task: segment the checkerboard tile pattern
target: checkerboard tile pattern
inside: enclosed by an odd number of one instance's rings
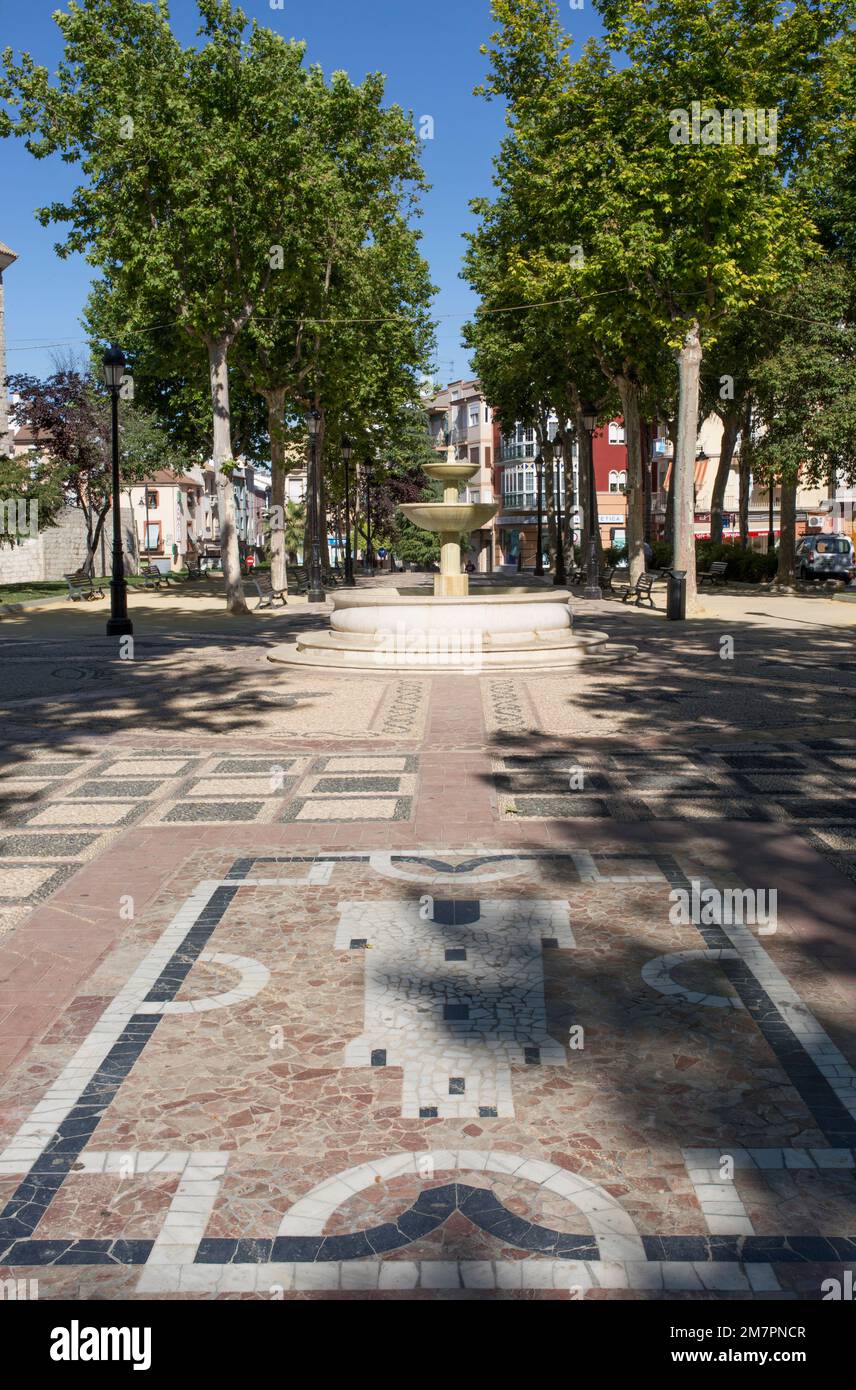
[[[311,772],[303,778],[281,820],[303,822],[398,821],[410,819],[417,786],[418,758],[414,755],[373,755],[333,755],[316,759]]]
[[[856,876],[856,798],[855,794],[856,746],[850,739],[834,738],[792,743],[749,743],[729,745],[728,749],[670,747],[613,752],[593,750],[567,755],[506,756],[492,760],[500,819],[601,818],[622,821],[647,820],[765,820],[791,824],[852,877]]]
[[[135,748],[105,752],[79,748],[67,756],[37,755],[13,766],[3,780],[0,804],[0,933],[14,926],[36,904],[47,899],[78,866],[101,853],[115,836],[131,826],[206,826],[301,822],[401,821],[410,819],[417,789],[419,758],[413,754],[296,754],[272,752],[270,756],[232,754],[229,750],[203,756]]]

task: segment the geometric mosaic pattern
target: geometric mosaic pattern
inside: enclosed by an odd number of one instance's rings
[[[12,765],[3,777],[0,810],[0,931],[21,919],[35,904],[48,898],[80,864],[94,858],[122,831],[132,826],[254,824],[277,822],[396,821],[410,819],[419,765],[418,755],[297,755],[273,751],[267,756],[218,753],[203,755],[116,747],[111,752],[78,750],[73,755],[37,754]]]
[[[613,752],[593,748],[571,755],[526,754],[493,758],[500,819],[596,818],[623,821],[652,820],[746,820],[785,823],[807,838],[815,849],[833,860],[836,866],[856,881],[856,742],[847,738],[827,738],[785,743],[732,742],[727,748],[673,747],[625,749]]]
[[[813,1004],[772,958],[779,941],[722,923],[674,925],[667,914],[670,889],[688,889],[692,868],[654,847],[632,855],[571,850],[318,852],[234,857],[215,877],[180,871],[192,889],[164,927],[140,922],[138,961],[54,1079],[38,1090],[0,1154],[0,1260],[16,1277],[35,1268],[49,1297],[51,1271],[72,1267],[84,1298],[89,1272],[111,1268],[140,1293],[436,1288],[521,1288],[729,1291],[761,1296],[794,1286],[794,1271],[856,1260],[852,1231],[856,1074],[818,1021]],[[743,1009],[705,1009],[645,986],[644,966],[665,951],[712,957],[703,967],[727,981]],[[512,1073],[509,1110],[465,1101],[471,1080],[461,1009],[478,1021],[476,1048]],[[439,1075],[464,1082],[447,1113],[407,1113],[400,1102],[409,1067],[417,1069],[415,1097]],[[111,1231],[109,1190],[149,1192],[145,1222]],[[188,1090],[164,1111],[175,1053],[196,1058]],[[284,954],[277,927],[290,932]]]

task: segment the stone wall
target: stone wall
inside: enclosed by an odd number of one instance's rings
[[[0,584],[21,583],[62,579],[65,574],[79,568],[86,558],[86,527],[82,510],[68,507],[59,517],[57,524],[16,546],[3,545],[0,549]],[[107,516],[96,556],[94,571],[99,576],[109,573],[111,566],[112,540],[112,512]],[[127,572],[135,572],[138,566],[131,511],[123,507],[121,512]]]

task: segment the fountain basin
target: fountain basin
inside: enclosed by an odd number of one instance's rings
[[[445,503],[419,503],[403,504],[399,509],[416,526],[429,532],[452,535],[456,538],[462,533],[479,529],[490,521],[499,509],[497,504],[483,504]]]
[[[301,634],[296,642],[272,649],[267,659],[291,665],[318,666],[346,671],[415,672],[476,675],[535,669],[546,671],[567,669],[584,659],[616,660],[633,653],[634,648],[608,647],[606,633],[573,634],[569,592],[555,589],[536,591],[521,589],[443,598],[384,589],[332,594],[333,612],[330,629]]]

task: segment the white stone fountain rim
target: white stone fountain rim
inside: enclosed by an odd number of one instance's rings
[[[404,595],[397,589],[380,589],[346,593],[334,593],[330,595],[335,608],[405,606],[421,606],[442,607],[515,604],[564,604],[570,601],[572,596],[568,590],[558,589],[532,592],[522,588],[509,593],[500,593],[489,589],[473,592],[466,596],[450,596],[438,597],[428,592],[423,595]]]

